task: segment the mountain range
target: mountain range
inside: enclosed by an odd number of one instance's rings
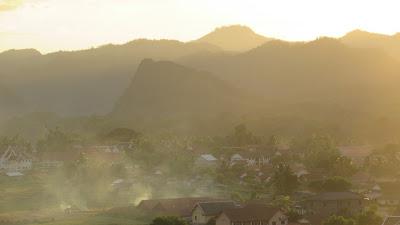
[[[396,118],[400,110],[399,92],[397,86],[400,80],[400,51],[396,50],[400,44],[399,36],[379,35],[357,30],[337,39],[323,38],[308,42],[287,42],[258,35],[248,27],[240,26],[221,27],[197,40],[186,43],[172,40],[137,40],[121,45],[107,45],[96,48],[69,52],[57,52],[44,55],[33,49],[7,51],[0,54],[0,83],[4,91],[0,93],[0,99],[19,99],[8,101],[22,103],[8,114],[13,115],[39,111],[44,112],[54,112],[60,115],[69,116],[90,115],[94,114],[105,115],[121,123],[135,124],[173,127],[174,123],[181,126],[185,120],[185,126],[194,120],[198,121],[197,125],[205,124],[206,120],[221,121],[229,115],[237,119],[256,115],[260,117],[280,116],[318,119],[322,121],[349,121],[385,117]]]
[[[117,102],[110,116],[124,124],[129,123],[138,127],[145,127],[152,126],[157,127],[157,124],[163,124],[164,128],[177,125],[181,128],[199,126],[202,122],[220,119],[227,115],[233,114],[237,116],[243,113],[249,108],[253,108],[255,101],[249,94],[231,85],[208,72],[194,69],[183,66],[170,61],[155,61],[151,59],[145,59],[140,64],[132,80],[130,85],[124,92]]]
[[[400,60],[400,33],[392,35],[385,35],[376,33],[372,33],[360,30],[355,30],[348,33],[343,37],[339,39],[346,44],[353,47],[364,48],[368,48],[381,49],[385,51],[392,56]]]

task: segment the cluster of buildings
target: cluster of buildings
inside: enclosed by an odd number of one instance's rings
[[[1,152],[0,153],[0,171],[4,171],[8,176],[18,176],[22,175],[22,172],[28,170],[32,169],[33,160],[33,156],[28,153],[25,151],[13,146],[9,146],[5,151]]]
[[[204,225],[212,223],[218,225],[288,225],[288,218],[282,210],[263,204],[251,204],[239,205],[232,201],[209,198],[177,198],[175,199],[166,199],[144,200],[136,207],[142,210],[151,213],[162,215],[178,216],[194,225]]]
[[[278,151],[272,154],[270,152],[262,151],[251,149],[247,149],[239,152],[237,151],[230,151],[225,149],[226,153],[218,157],[211,154],[202,154],[198,157],[196,161],[196,165],[202,167],[207,167],[207,166],[211,167],[216,165],[221,162],[227,162],[229,166],[239,165],[238,164],[248,167],[261,167],[265,166],[270,165],[272,157],[283,155],[280,151]]]
[[[61,167],[65,162],[77,160],[83,152],[88,157],[101,161],[101,160],[108,161],[115,161],[122,160],[123,156],[121,153],[123,153],[122,148],[127,146],[120,145],[100,146],[92,146],[85,148],[81,146],[76,146],[70,151],[50,152],[40,155],[33,151],[28,151],[24,148],[16,146],[9,146],[5,149],[0,149],[0,174],[5,174],[8,176],[22,176],[26,172],[32,170],[33,168],[44,169],[51,169]]]
[[[288,214],[285,210],[274,207],[266,201],[253,201],[243,204],[239,204],[233,201],[213,198],[188,198],[158,199],[144,200],[140,202],[137,208],[143,211],[156,215],[160,215],[177,216],[185,220],[194,225],[208,225],[212,224],[219,225],[293,225],[297,224],[310,225],[321,225],[325,219],[332,215],[346,212],[350,214],[356,214],[361,212],[368,202],[363,195],[351,192],[327,192],[325,193],[313,194],[298,201],[296,207],[296,211],[303,217],[294,221],[290,221]]]

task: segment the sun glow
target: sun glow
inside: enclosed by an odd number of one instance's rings
[[[15,48],[36,48],[44,52],[53,51],[61,49],[75,49],[86,48],[109,43],[122,43],[137,38],[147,38],[156,39],[165,38],[186,41],[196,39],[219,26],[233,24],[241,24],[246,25],[263,35],[288,40],[307,40],[314,39],[319,36],[340,36],[353,29],[361,29],[373,32],[392,34],[400,31],[400,15],[397,11],[400,5],[397,0],[354,0],[350,1],[346,0],[329,1],[311,0],[300,1],[294,0],[270,0],[266,1],[252,0],[245,1],[231,0],[204,0],[200,1],[190,0],[0,0],[0,50]]]

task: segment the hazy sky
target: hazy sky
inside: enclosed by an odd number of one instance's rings
[[[275,37],[288,40],[309,40],[321,36],[339,36],[351,30],[358,28],[374,32],[393,34],[400,31],[400,0],[243,0],[0,0],[0,51],[12,48],[36,48],[43,52],[53,51],[61,49],[76,49],[92,47],[108,43],[123,43],[136,38],[147,38],[156,39],[165,38],[186,41],[195,39],[222,25],[239,24],[247,25],[257,32],[266,36]]]

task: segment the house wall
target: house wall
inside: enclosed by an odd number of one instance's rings
[[[283,213],[279,211],[268,221],[260,220],[249,221],[243,222],[231,222],[229,218],[223,213],[218,217],[217,216],[216,225],[287,225],[288,223],[288,218]]]
[[[231,222],[229,218],[223,213],[219,215],[216,220],[216,225],[231,225]]]
[[[283,214],[283,213],[279,211],[280,212],[278,212],[270,219],[269,224],[270,225],[286,225],[288,224],[288,220],[287,216]]]
[[[7,171],[19,171],[30,170],[32,167],[32,161],[28,159],[25,159],[23,160],[16,161],[12,160],[2,161],[0,165],[0,169],[3,169]]]
[[[399,205],[400,201],[396,199],[382,199],[378,198],[377,203],[378,201],[378,204],[386,206],[395,206]]]
[[[364,206],[364,201],[362,200],[330,200],[328,201],[311,201],[307,202],[306,207],[307,211],[312,212],[322,212],[320,211],[327,213],[337,213],[341,211],[346,210],[350,212],[351,213],[357,213],[361,211]]]
[[[197,206],[196,207],[192,213],[192,223],[195,224],[205,224],[213,217],[211,216],[206,216],[205,217],[204,212],[201,207]]]

